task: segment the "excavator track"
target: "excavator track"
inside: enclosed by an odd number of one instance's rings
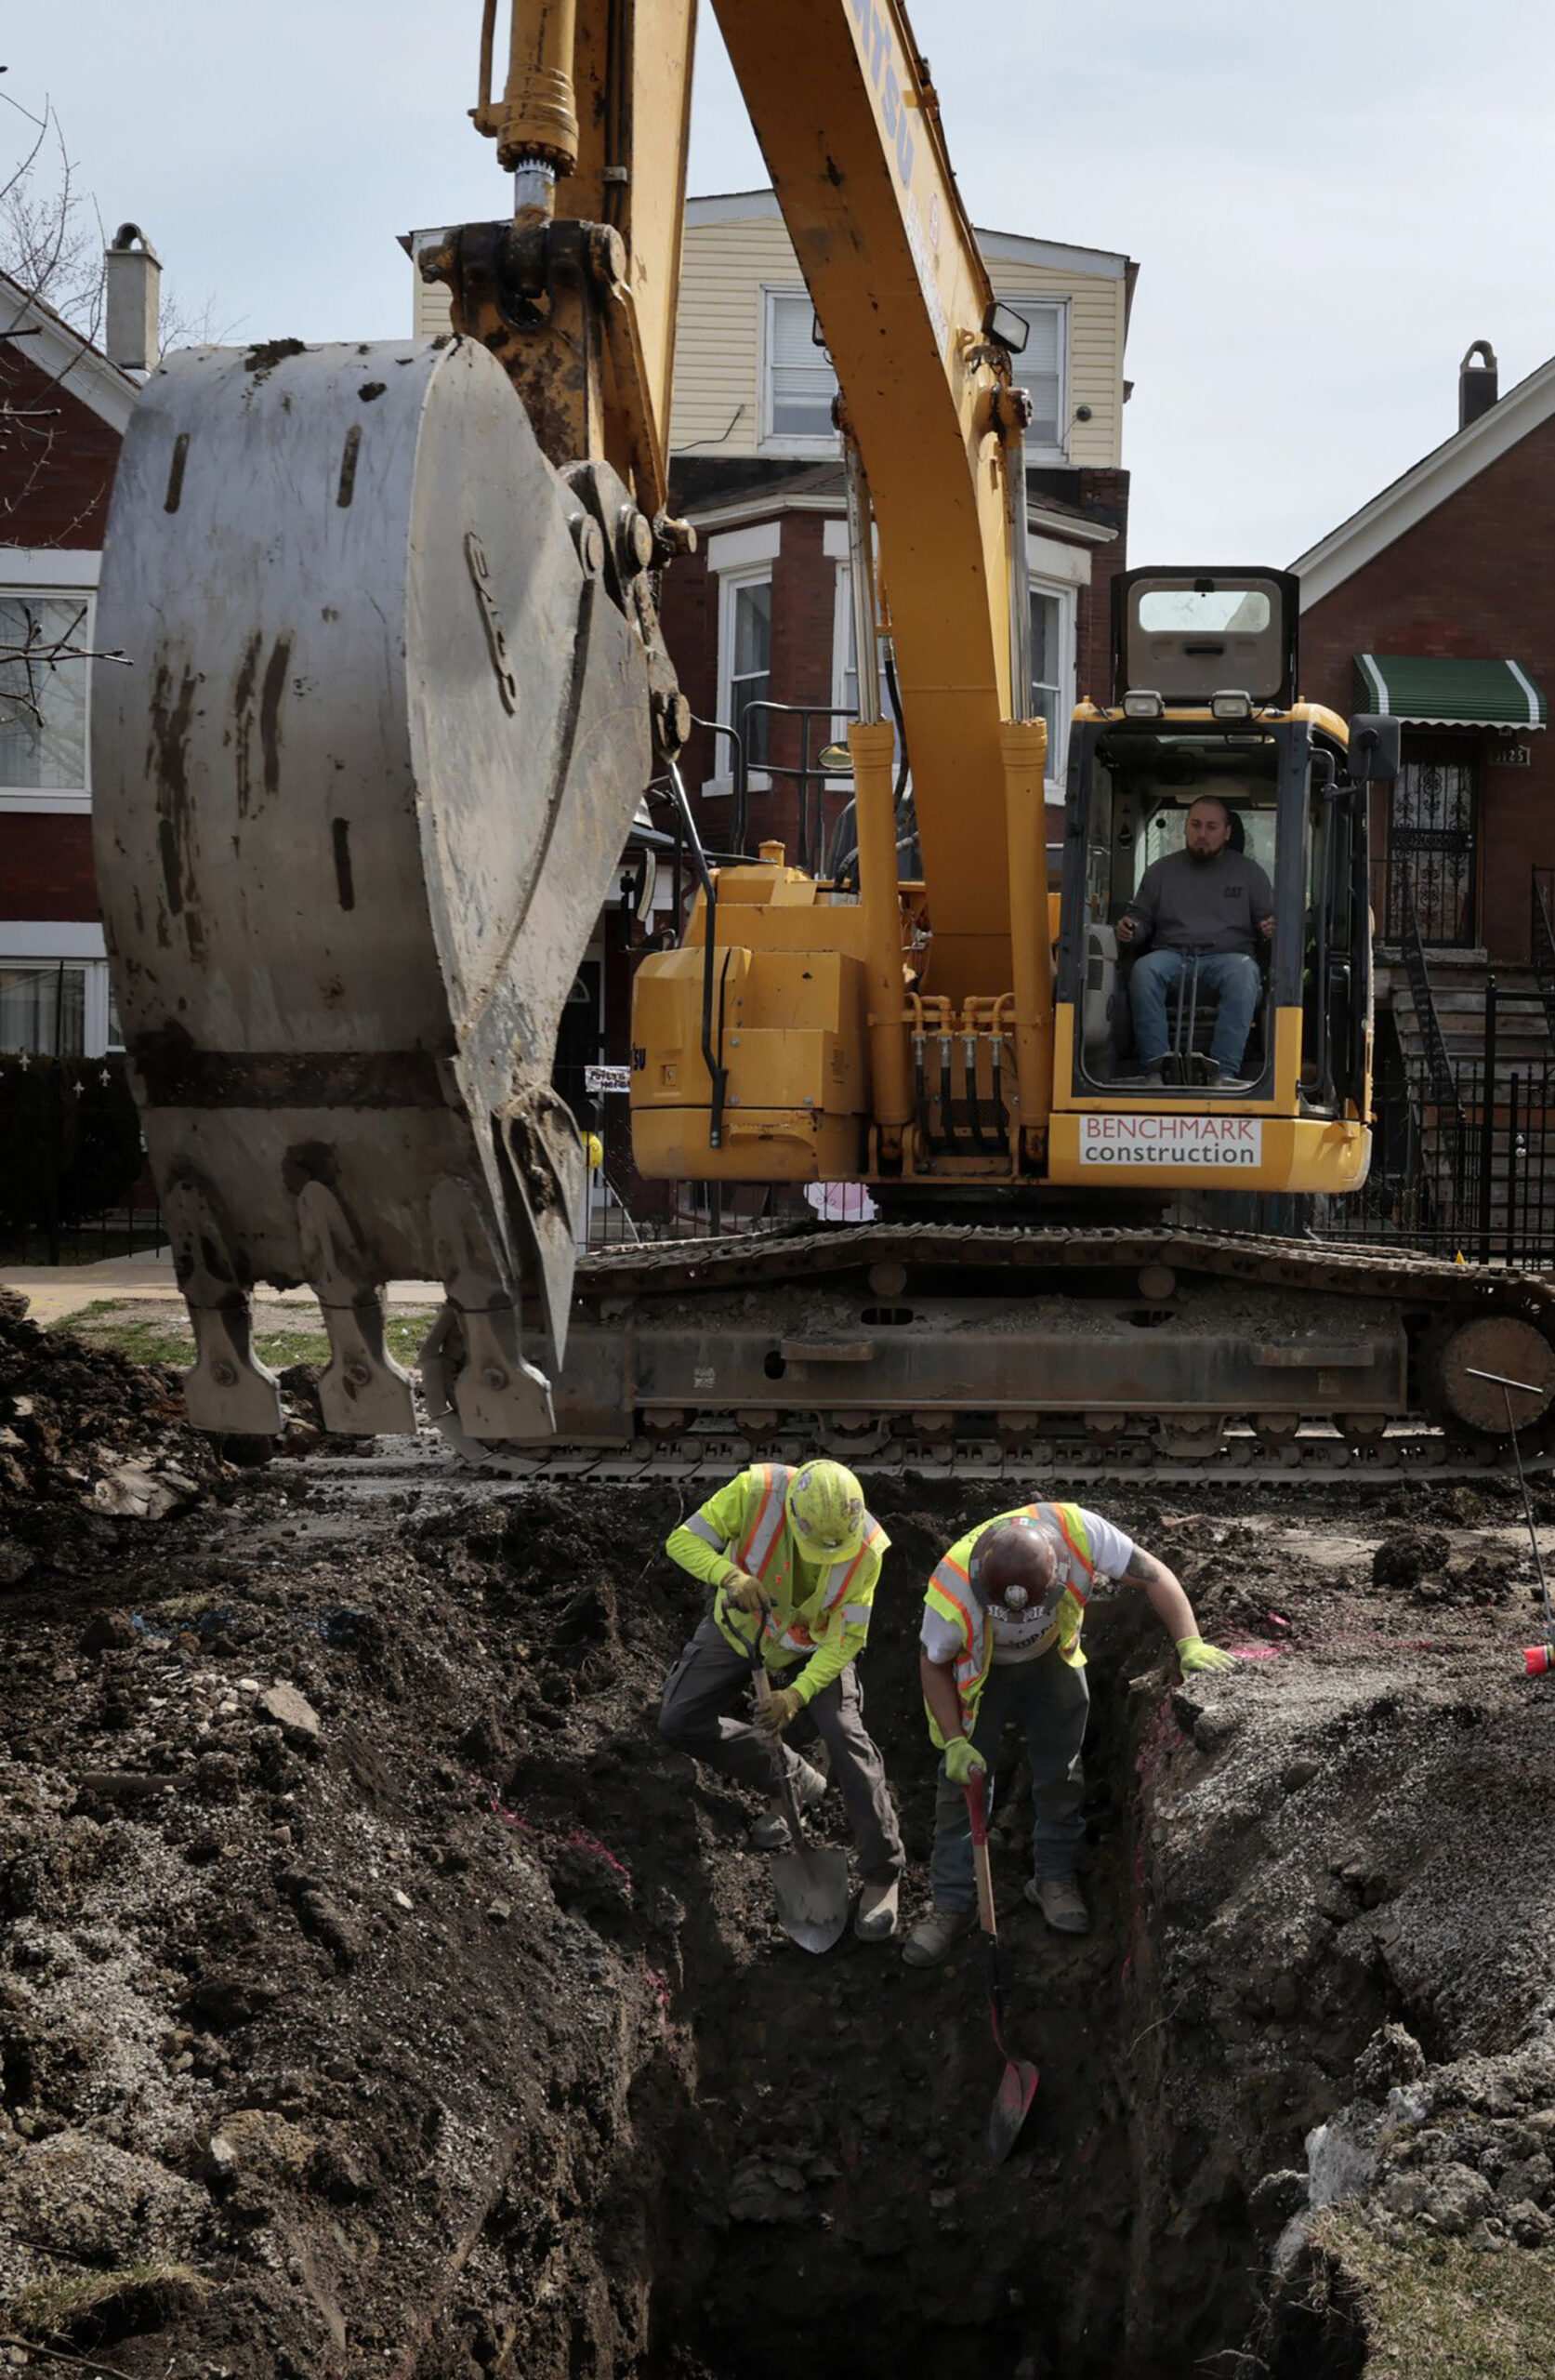
[[[468,1439],[447,1414],[449,1379],[423,1368],[431,1417],[469,1464],[518,1479],[705,1480],[757,1459],[794,1459],[824,1440],[864,1474],[1128,1480],[1164,1484],[1350,1479],[1422,1472],[1435,1481],[1482,1477],[1514,1461],[1502,1392],[1477,1380],[1482,1369],[1528,1382],[1536,1395],[1518,1399],[1518,1446],[1528,1469],[1555,1466],[1555,1285],[1542,1276],[1446,1261],[1390,1248],[1173,1226],[1107,1228],[882,1223],[836,1230],[810,1227],[637,1246],[592,1256],[578,1267],[573,1345],[620,1362],[630,1382],[615,1430],[576,1426],[576,1408],[563,1383],[556,1440],[521,1448]],[[899,1318],[925,1280],[979,1345],[995,1342],[1020,1315],[1062,1318],[1079,1355],[1143,1343],[1109,1320],[1131,1302],[1127,1324],[1174,1323],[1184,1301],[1230,1301],[1236,1326],[1260,1341],[1254,1377],[1283,1387],[1293,1365],[1377,1361],[1396,1393],[1373,1390],[1370,1412],[1347,1410],[1359,1372],[1307,1372],[1333,1395],[1277,1410],[1062,1410],[965,1409],[927,1412],[869,1400],[869,1379],[900,1352],[884,1331],[852,1342],[837,1335],[836,1301],[850,1294],[863,1317]],[[818,1384],[810,1403],[789,1383],[781,1408],[754,1406],[751,1383],[726,1399],[715,1360],[690,1375],[705,1386],[681,1406],[654,1376],[655,1350],[679,1350],[700,1331],[716,1358],[745,1315],[754,1332],[823,1382],[852,1381],[845,1410]],[[827,1337],[806,1336],[833,1299]],[[1357,1352],[1332,1344],[1337,1321]],[[770,1377],[793,1368],[769,1352]],[[965,1348],[951,1331],[937,1344]]]

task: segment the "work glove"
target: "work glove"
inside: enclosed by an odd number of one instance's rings
[[[766,1734],[774,1738],[781,1734],[804,1706],[804,1699],[796,1686],[775,1689],[766,1702],[758,1704],[757,1723]]]
[[[1216,1672],[1231,1670],[1235,1666],[1234,1656],[1207,1643],[1201,1636],[1190,1635],[1175,1642],[1181,1671],[1184,1679],[1196,1672]]]
[[[763,1593],[759,1580],[737,1570],[724,1583],[722,1590],[726,1606],[746,1614],[756,1614],[761,1609]]]
[[[950,1740],[944,1749],[944,1767],[949,1781],[965,1788],[973,1774],[986,1771],[987,1763],[968,1737],[963,1736]]]

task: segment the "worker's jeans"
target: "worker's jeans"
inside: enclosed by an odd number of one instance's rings
[[[1056,1647],[1032,1661],[991,1667],[980,1703],[971,1741],[988,1764],[989,1808],[992,1812],[994,1768],[1005,1726],[1015,1723],[1023,1734],[1032,1776],[1034,1873],[1039,1882],[1072,1877],[1084,1831],[1082,1752],[1088,1711],[1088,1690],[1084,1669],[1068,1665]],[[949,1780],[942,1762],[935,1796],[936,1829],[930,1868],[932,1900],[937,1909],[968,1912],[976,1906],[969,1818],[964,1788]]]
[[[664,1686],[658,1723],[662,1739],[751,1790],[776,1792],[770,1742],[754,1726],[727,1714],[747,1701],[753,1689],[750,1662],[731,1647],[710,1617],[706,1617],[687,1644]],[[779,1739],[784,1759],[795,1775],[800,1765],[791,1742],[818,1735],[826,1746],[854,1837],[864,1882],[886,1884],[903,1873],[904,1855],[881,1758],[863,1725],[862,1687],[852,1662],[833,1684],[812,1698]]]
[[[1199,996],[1213,995],[1219,1002],[1210,1052],[1211,1061],[1226,1075],[1237,1075],[1261,994],[1261,973],[1254,956],[1223,952],[1203,954],[1197,960]],[[1172,987],[1184,978],[1193,962],[1191,954],[1169,948],[1151,949],[1133,963],[1129,977],[1129,996],[1139,1060],[1143,1067],[1154,1066],[1166,1056],[1169,1044],[1167,1000]],[[1191,985],[1183,980],[1183,1001],[1192,999]]]

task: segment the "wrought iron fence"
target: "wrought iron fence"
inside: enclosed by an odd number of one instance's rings
[[[1380,1021],[1372,1165],[1365,1189],[1343,1199],[1316,1202],[1311,1226],[1324,1237],[1386,1242],[1472,1262],[1505,1263],[1533,1269],[1555,1265],[1555,1052],[1530,1051],[1527,1032],[1509,1038],[1516,1025],[1543,1011],[1540,995],[1500,992],[1492,977],[1487,985],[1481,1038],[1474,1055],[1456,1054],[1443,1081],[1441,1053],[1405,1056],[1388,1018]]]
[[[122,1056],[57,1058],[27,1051],[0,1051],[0,1257],[13,1263],[84,1263],[129,1253],[155,1251],[166,1239]]]

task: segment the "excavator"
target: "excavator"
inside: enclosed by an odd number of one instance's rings
[[[384,1284],[429,1277],[445,1294],[418,1365],[429,1417],[468,1459],[508,1468],[692,1474],[815,1441],[869,1467],[1166,1475],[1495,1464],[1555,1442],[1555,1293],[1510,1272],[1219,1226],[1221,1193],[1342,1197],[1366,1179],[1373,1056],[1367,789],[1397,768],[1397,724],[1299,699],[1295,582],[1277,570],[1134,569],[1117,586],[1110,697],[1075,714],[1057,886],[1045,840],[1046,729],[1032,693],[1021,324],[997,304],[950,167],[934,85],[898,0],[715,0],[715,11],[838,377],[861,714],[847,731],[857,847],[816,875],[771,844],[715,869],[704,862],[679,770],[691,720],[659,623],[661,576],[695,540],[669,508],[666,453],[695,0],[511,0],[500,73],[496,0],[485,0],[474,122],[512,179],[512,211],[424,242],[418,268],[451,289],[453,334],[436,341],[194,349],[150,376],[125,437],[105,546],[98,635],[135,666],[98,674],[93,717],[96,860],[127,1055],[196,1342],[188,1410],[208,1431],[262,1438],[281,1426],[279,1387],[251,1339],[255,1285],[310,1283],[331,1342],[319,1395],[330,1428],[362,1437],[416,1427],[412,1381],[385,1343]],[[648,1177],[725,1183],[867,1183],[876,1220],[630,1248],[577,1263],[580,1135],[549,1080],[559,1016],[646,786],[672,786],[701,885],[679,947],[648,956],[636,975],[630,1095],[636,1163]],[[1217,1004],[1184,968],[1163,1068],[1138,1064],[1122,919],[1150,861],[1182,848],[1188,808],[1209,792],[1273,885],[1274,914],[1245,1056],[1229,1076],[1205,1062]],[[900,700],[878,716],[880,640]]]

